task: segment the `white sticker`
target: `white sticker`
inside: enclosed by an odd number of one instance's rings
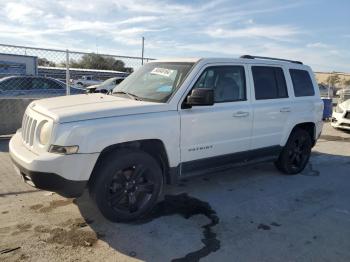
[[[174,71],[174,70],[163,68],[154,68],[151,72],[151,74],[155,74],[164,76],[169,77]]]

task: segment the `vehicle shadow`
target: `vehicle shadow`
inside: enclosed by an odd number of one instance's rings
[[[105,219],[93,204],[87,192],[75,201],[82,215],[86,221],[93,221],[88,225],[94,230],[101,240],[107,243],[111,248],[124,255],[147,261],[196,261],[220,249],[223,231],[237,214],[238,206],[244,201],[251,201],[258,205],[265,205],[259,202],[259,198],[270,197],[273,192],[283,195],[288,188],[298,188],[299,184],[318,179],[323,165],[331,160],[335,165],[341,163],[350,165],[350,157],[332,155],[314,151],[310,163],[300,176],[282,176],[271,163],[262,163],[244,167],[239,167],[218,173],[203,176],[184,179],[174,186],[167,186],[165,198],[156,207],[156,212],[148,219],[144,219],[136,223],[125,224],[121,223],[113,223]]]

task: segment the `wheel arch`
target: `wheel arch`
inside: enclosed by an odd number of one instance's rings
[[[304,130],[309,133],[310,136],[312,140],[312,146],[314,146],[316,142],[316,124],[313,122],[303,122],[295,125],[289,135],[290,137],[290,135],[295,129],[299,128]]]
[[[99,167],[103,164],[104,157],[108,154],[115,151],[125,149],[138,149],[143,151],[149,154],[154,157],[161,167],[163,176],[164,182],[169,183],[171,182],[169,161],[167,152],[164,144],[161,140],[157,139],[146,139],[144,140],[140,140],[124,142],[107,146],[103,149],[98,158],[93,169],[88,183],[91,184],[97,176],[97,171]]]

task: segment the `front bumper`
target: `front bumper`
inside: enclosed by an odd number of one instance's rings
[[[331,123],[331,124],[333,127],[348,130],[350,130],[350,119],[346,118],[344,118],[344,114],[342,113],[336,113],[334,112],[332,116]]]
[[[52,173],[39,172],[35,171],[28,170],[21,166],[12,158],[12,160],[15,166],[16,171],[21,175],[25,182],[32,186],[43,190],[52,191],[57,193],[62,196],[70,198],[71,197],[77,197],[81,195],[86,187],[87,181],[79,181],[67,180],[56,174]]]
[[[9,145],[10,156],[18,173],[23,177],[25,182],[40,189],[52,191],[66,197],[76,197],[82,194],[98,157],[98,153],[90,154],[82,154],[62,155],[45,152],[45,153],[38,155],[31,151],[25,146],[23,145],[21,135],[20,133],[16,133],[11,139]]]

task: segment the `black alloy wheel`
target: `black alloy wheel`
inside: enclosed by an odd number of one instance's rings
[[[108,219],[115,222],[127,222],[139,219],[151,211],[153,207],[156,203],[163,187],[163,178],[162,171],[159,164],[152,156],[145,152],[138,149],[121,149],[114,152],[108,153],[99,164],[96,170],[94,170],[94,177],[90,185],[90,194],[95,201],[102,214]]]
[[[308,132],[302,129],[296,128],[292,133],[289,138],[278,159],[275,163],[276,167],[282,172],[286,174],[295,174],[300,173],[304,169],[307,164],[311,154],[312,142],[311,138]]]
[[[151,175],[148,175],[148,171],[147,168],[140,164],[139,165],[128,167],[122,170],[118,170],[111,180],[110,186],[108,191],[106,191],[108,204],[114,209],[119,212],[133,213],[143,208],[147,203],[151,197],[154,192],[156,183]]]

